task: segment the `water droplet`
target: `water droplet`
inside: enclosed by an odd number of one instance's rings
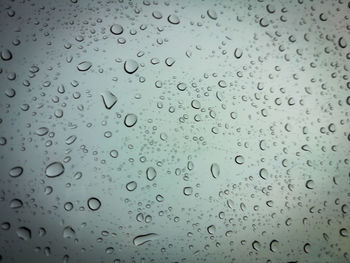
[[[133,240],[133,244],[136,246],[139,246],[151,241],[152,241],[158,238],[158,234],[154,233],[150,233],[148,234],[140,235],[136,236]]]
[[[173,15],[169,15],[168,18],[168,22],[170,22],[170,23],[175,25],[180,23],[180,19],[176,15],[172,14]]]
[[[23,240],[27,241],[31,239],[31,230],[29,228],[25,227],[19,227],[18,229],[17,227],[16,233],[19,238]]]
[[[305,186],[307,187],[305,188],[312,189],[314,188],[314,181],[312,180],[307,180]]]
[[[73,208],[73,204],[70,202],[66,202],[64,205],[64,209],[67,211],[71,211]]]
[[[68,137],[65,142],[67,145],[70,145],[74,143],[77,138],[77,136],[73,135],[72,135]]]
[[[259,175],[262,179],[266,180],[266,179],[268,175],[268,171],[264,168],[262,168],[261,170],[260,168]]]
[[[243,156],[241,155],[239,155],[235,157],[235,162],[240,165],[244,163],[244,161],[245,161]]]
[[[217,179],[215,178],[219,177],[220,172],[220,168],[218,164],[217,163],[213,163],[210,168],[211,173],[213,177],[213,178]]]
[[[50,178],[59,176],[64,173],[65,168],[61,162],[54,162],[50,164],[49,164],[46,168],[45,172],[47,177],[51,177]]]
[[[134,191],[137,187],[137,183],[134,181],[132,181],[126,184],[126,189],[131,192],[132,191]]]
[[[303,249],[305,253],[309,253],[310,251],[311,246],[310,243],[306,243],[303,248]]]
[[[157,19],[161,19],[163,17],[161,12],[157,11],[153,11],[155,12],[152,12],[152,16]]]
[[[23,206],[23,202],[19,199],[12,199],[10,202],[9,207],[13,209],[17,209],[22,207]]]
[[[124,64],[124,69],[128,74],[132,74],[137,71],[139,66],[137,62],[135,60],[131,59],[127,60],[126,60]]]
[[[214,20],[218,19],[217,18],[217,14],[216,11],[212,9],[208,9],[207,12],[208,17]]]
[[[192,195],[193,189],[192,187],[184,187],[183,190],[184,195],[188,196]]]
[[[151,181],[155,179],[157,175],[156,170],[152,167],[148,167],[150,168],[147,168],[146,172],[146,176],[149,181]]]
[[[9,172],[9,174],[10,176],[15,178],[16,177],[20,177],[18,176],[22,175],[23,171],[23,168],[19,166],[15,166],[17,167],[13,167]]]
[[[343,237],[348,237],[348,230],[346,228],[342,228],[339,230],[339,234]]]
[[[121,25],[117,24],[113,24],[110,28],[110,32],[115,35],[119,35],[123,33],[123,27]]]
[[[100,200],[94,197],[92,197],[88,199],[87,204],[90,210],[94,211],[98,210],[101,206],[101,204]]]
[[[211,225],[207,227],[207,232],[212,235],[215,233],[216,229],[217,228],[213,225]]]
[[[10,50],[6,49],[2,51],[1,52],[1,59],[5,61],[7,61],[11,60],[13,56],[12,57],[12,52]]]
[[[115,105],[117,101],[117,97],[111,92],[109,91],[107,91],[101,94],[101,95],[106,109],[110,110]]]
[[[68,226],[64,228],[63,233],[63,238],[73,238],[75,235],[75,231],[72,227]]]
[[[342,37],[340,37],[338,41],[338,45],[342,48],[346,48],[347,46],[346,40]]]
[[[110,156],[113,158],[117,158],[119,154],[117,150],[111,150],[110,152]]]
[[[259,242],[255,240],[254,242],[253,240],[252,246],[254,250],[259,251],[261,247],[261,246],[260,242]]]
[[[243,51],[241,49],[237,48],[236,48],[234,52],[234,54],[235,58],[240,59],[243,55]]]
[[[175,59],[171,57],[168,57],[167,59],[166,57],[165,64],[170,67],[174,65],[175,61]]]
[[[279,243],[277,240],[272,240],[270,243],[269,248],[270,246],[270,251],[273,252],[277,252]]]
[[[124,122],[125,126],[131,128],[129,127],[133,127],[136,123],[137,121],[137,117],[136,115],[131,113],[132,114],[127,114],[125,117]]]
[[[47,134],[49,131],[50,130],[46,127],[42,127],[38,129],[37,129],[35,133],[39,136],[43,136]]]
[[[77,67],[78,70],[81,71],[86,71],[90,69],[92,65],[92,63],[88,61],[84,61],[84,62],[79,63]]]
[[[187,89],[187,85],[184,83],[179,83],[178,85],[177,83],[177,88],[178,90],[183,91]]]

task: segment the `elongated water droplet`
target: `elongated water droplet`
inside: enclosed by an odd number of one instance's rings
[[[101,94],[103,101],[104,104],[106,109],[110,110],[115,105],[117,101],[117,97],[111,92],[109,91],[107,91]]]
[[[218,164],[217,163],[213,163],[210,168],[210,169],[212,176],[216,179],[220,174],[220,168]]]
[[[157,175],[156,170],[152,167],[148,167],[150,168],[147,168],[146,172],[146,176],[149,181],[151,181],[155,179]]]
[[[86,71],[90,69],[92,65],[92,63],[88,61],[84,61],[84,62],[79,63],[77,67],[78,70],[81,71]]]
[[[133,242],[135,246],[139,246],[151,241],[152,241],[158,238],[158,234],[154,233],[150,233],[148,234],[140,235],[136,236],[133,240]]]
[[[51,177],[50,178],[59,176],[64,173],[65,168],[61,162],[54,162],[50,164],[49,164],[46,168],[45,172],[47,177]]]
[[[11,168],[11,170],[9,172],[9,174],[10,176],[15,178],[16,177],[20,177],[18,176],[22,175],[23,171],[23,168],[19,166],[18,166]]]

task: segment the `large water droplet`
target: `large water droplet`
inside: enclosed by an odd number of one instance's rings
[[[1,59],[5,61],[8,61],[12,59],[12,52],[10,50],[6,49],[4,50],[2,50],[1,53]]]
[[[175,25],[180,23],[180,19],[175,15],[173,14],[168,16],[168,20],[170,23]]]
[[[138,67],[139,67],[138,63],[134,60],[132,59],[128,59],[130,60],[126,60],[124,64],[124,69],[128,74],[132,74],[137,71]]]
[[[81,71],[86,71],[90,69],[92,65],[92,63],[88,61],[84,61],[84,62],[79,63],[77,67],[78,70]]]
[[[17,227],[16,233],[19,238],[23,240],[27,241],[31,239],[31,230],[29,228],[25,227],[19,227],[18,229]]]
[[[54,162],[50,164],[49,164],[46,168],[45,172],[47,177],[51,177],[50,178],[59,176],[64,173],[65,168],[61,162]]]
[[[137,117],[136,115],[131,113],[132,114],[128,114],[125,116],[124,123],[126,127],[131,127],[135,125],[137,121]]]
[[[88,199],[87,204],[90,210],[94,211],[98,210],[101,206],[101,204],[100,200],[94,197],[92,197]]]
[[[64,228],[63,233],[63,238],[73,238],[75,235],[75,231],[72,227],[68,226]]]
[[[22,175],[23,171],[23,168],[19,166],[15,166],[17,167],[13,167],[9,172],[9,175],[12,177],[20,177],[18,176]]]
[[[113,24],[110,28],[111,33],[115,35],[119,35],[123,33],[123,27],[121,25],[117,24]]]
[[[220,172],[220,168],[218,164],[217,163],[213,163],[210,168],[211,173],[212,175],[215,179],[219,176]]]
[[[217,18],[217,14],[216,11],[212,9],[208,9],[207,12],[208,17],[209,17],[214,20],[218,19]]]
[[[148,234],[140,235],[136,236],[133,240],[133,242],[135,246],[139,246],[151,241],[152,241],[158,238],[158,234],[154,233],[150,233]]]
[[[148,167],[150,168],[147,168],[146,172],[146,176],[149,181],[151,181],[155,179],[157,175],[156,170],[152,167]]]
[[[137,187],[137,183],[134,181],[132,181],[126,184],[126,189],[131,192],[132,191],[134,191]]]
[[[104,104],[106,108],[106,109],[110,110],[116,103],[117,102],[117,98],[112,92],[108,91],[106,91],[101,94]]]

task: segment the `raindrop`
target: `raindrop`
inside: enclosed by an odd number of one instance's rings
[[[18,229],[17,227],[16,233],[19,238],[23,240],[27,241],[31,239],[31,230],[26,227],[19,227]]]
[[[183,190],[184,195],[188,196],[192,195],[193,190],[192,187],[184,187]]]
[[[208,17],[214,20],[218,19],[217,18],[217,14],[216,11],[212,9],[208,9],[207,12]]]
[[[139,66],[137,62],[135,60],[131,59],[127,60],[126,60],[124,64],[124,68],[125,72],[129,73],[127,74],[132,74],[137,71]]]
[[[131,128],[129,127],[133,127],[136,123],[137,121],[137,117],[136,115],[131,113],[132,114],[127,114],[125,117],[124,122],[125,126]]]
[[[132,191],[134,191],[137,187],[137,183],[134,181],[132,181],[126,184],[126,189],[131,192]]]
[[[117,101],[117,97],[111,92],[109,91],[105,91],[107,92],[101,93],[101,94],[103,101],[104,104],[106,109],[110,110],[115,105]]]
[[[68,226],[64,228],[63,233],[63,238],[73,238],[75,235],[75,231],[72,227]]]
[[[2,51],[1,52],[1,59],[5,61],[7,61],[11,60],[13,56],[12,57],[12,52],[10,50],[6,49]]]
[[[235,157],[235,162],[240,165],[244,163],[244,161],[245,161],[243,156],[241,155],[239,155]]]
[[[168,22],[170,22],[170,23],[175,25],[180,23],[180,21],[178,17],[176,15],[172,14],[173,15],[169,15],[168,18]]]
[[[254,250],[259,251],[261,247],[261,246],[260,242],[255,240],[254,242],[253,240],[252,246]]]
[[[121,25],[117,24],[113,24],[110,28],[110,32],[115,35],[119,35],[123,33],[123,27]]]
[[[211,173],[213,177],[213,178],[217,179],[215,178],[219,177],[220,172],[220,168],[218,164],[217,163],[213,163],[210,168]]]
[[[90,69],[92,65],[92,63],[88,61],[84,61],[84,62],[79,63],[77,67],[78,70],[81,71],[86,71]]]
[[[54,162],[50,164],[46,167],[45,173],[47,177],[51,177],[50,178],[59,176],[64,173],[65,168],[61,162]]]
[[[212,235],[215,233],[216,229],[217,228],[213,225],[211,225],[207,227],[207,232]]]
[[[100,200],[94,197],[92,197],[88,199],[87,204],[90,210],[94,211],[98,210],[101,206],[101,204]]]
[[[136,236],[133,240],[133,244],[136,246],[139,246],[151,241],[152,241],[158,238],[158,234],[154,233],[150,233],[148,234],[140,235]]]
[[[16,177],[20,177],[18,176],[22,175],[23,171],[23,168],[19,166],[15,166],[17,167],[13,167],[11,170],[10,168],[9,175],[14,178]]]
[[[146,172],[146,176],[149,181],[151,181],[155,179],[157,175],[156,170],[152,167],[148,167],[150,168],[147,168]]]

